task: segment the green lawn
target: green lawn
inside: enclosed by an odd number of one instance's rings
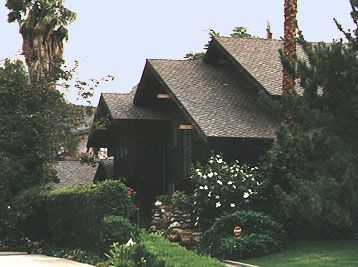
[[[331,241],[329,242],[304,242],[293,245],[285,251],[267,256],[244,260],[241,262],[257,265],[261,267],[268,267],[273,266],[277,267],[290,266],[325,266],[329,267],[338,266],[336,267],[358,266],[358,241]]]

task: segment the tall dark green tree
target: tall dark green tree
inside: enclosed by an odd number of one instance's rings
[[[277,133],[277,138],[274,145],[261,165],[261,173],[263,184],[262,201],[259,206],[283,221],[290,233],[298,238],[337,238],[358,236],[358,79],[357,29],[345,32],[338,23],[338,28],[342,30],[346,38],[327,44],[323,43],[313,44],[305,41],[301,32],[297,41],[304,49],[307,55],[307,62],[299,61],[295,74],[304,90],[303,95],[293,94],[285,95],[277,105],[282,112],[282,120],[288,116],[295,122],[290,129],[284,122]],[[351,15],[357,27],[358,0],[351,0],[352,11]]]

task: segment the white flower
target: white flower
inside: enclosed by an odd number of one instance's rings
[[[196,217],[196,221],[199,221],[199,217]]]
[[[196,173],[201,177],[202,177],[202,173],[200,171],[198,172]]]
[[[125,245],[127,247],[132,246],[136,244],[132,239],[131,237]]]
[[[8,209],[11,209],[11,206],[7,206]]]
[[[203,175],[202,178],[206,179],[208,177],[205,175]]]
[[[209,178],[213,177],[213,173],[211,171],[208,175]]]
[[[249,194],[253,194],[252,190],[250,189],[248,189]]]
[[[156,201],[155,204],[156,208],[157,207],[162,205],[162,202],[160,201]]]
[[[199,189],[202,190],[205,188],[203,186],[199,186]]]
[[[198,222],[196,222],[195,221],[194,226],[197,226],[198,224]]]
[[[208,194],[209,199],[210,198],[212,193],[212,192],[211,190]]]
[[[216,199],[220,199],[220,196],[218,195],[215,196]]]
[[[216,172],[214,172],[214,175],[217,176],[219,174]]]
[[[217,182],[219,185],[223,185],[222,181],[221,180],[217,180]]]
[[[213,162],[212,158],[210,161],[209,159],[209,163],[212,164]]]
[[[231,185],[234,183],[232,181],[227,181],[229,182],[226,184]]]
[[[221,164],[223,161],[220,157],[217,161],[217,163]]]
[[[208,186],[206,184],[203,188],[204,190],[208,190]]]
[[[230,206],[230,207],[234,208],[232,207],[235,207],[235,203],[231,203]]]
[[[219,202],[216,203],[216,208],[217,208],[221,207],[221,203]]]
[[[250,194],[246,192],[245,192],[243,196],[246,200],[248,198]]]
[[[234,185],[231,186],[235,189],[238,188]]]

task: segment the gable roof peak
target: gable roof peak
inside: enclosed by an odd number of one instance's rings
[[[243,70],[248,79],[271,95],[275,95],[277,96],[282,94],[282,75],[283,67],[280,55],[279,50],[283,48],[283,41],[275,39],[267,39],[252,37],[245,38],[229,37],[214,37],[209,47],[207,54],[208,55],[211,49],[218,52],[213,56],[222,56],[234,63],[234,66],[241,71]],[[299,59],[307,61],[307,57],[302,47],[298,45],[297,50],[297,55]],[[296,85],[296,91],[300,94],[303,90],[298,82]]]

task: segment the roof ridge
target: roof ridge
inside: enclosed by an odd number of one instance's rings
[[[192,61],[194,60],[182,59],[160,59],[156,58],[158,59],[146,59],[149,61],[166,61],[170,62],[177,61]],[[198,60],[200,60],[199,58]]]
[[[118,93],[113,92],[115,93],[107,92],[109,93],[103,92],[100,94],[102,95],[124,95],[122,96],[130,95],[132,91],[127,93],[116,92]]]
[[[239,37],[225,36],[213,36],[213,38],[220,39],[220,38],[225,39],[223,38],[228,39],[233,39],[237,40],[242,39],[257,40],[268,41],[275,41],[282,42],[282,40],[280,39],[269,39],[261,37],[254,37],[256,36],[248,37],[243,37],[237,38]]]

